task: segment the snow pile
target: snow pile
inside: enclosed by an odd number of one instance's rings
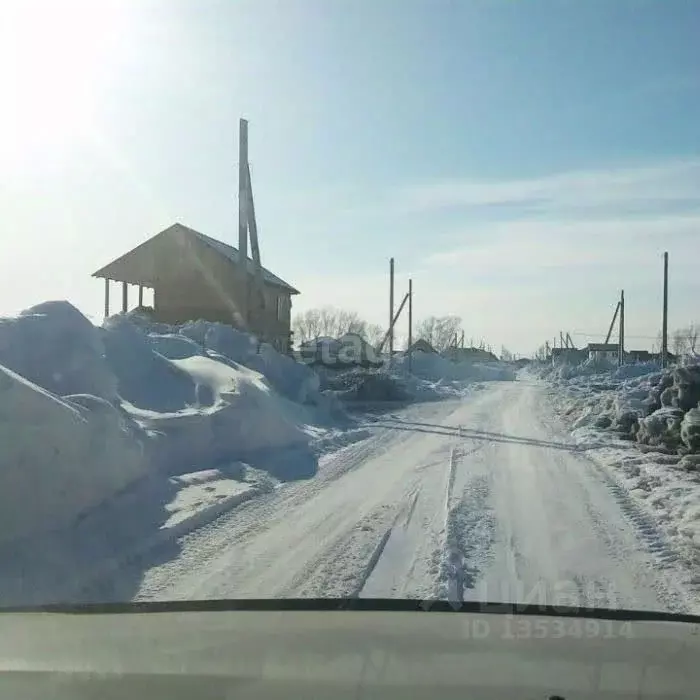
[[[558,402],[562,413],[571,424],[575,438],[591,457],[612,470],[612,474],[639,503],[655,515],[676,549],[691,567],[700,566],[700,366],[686,366],[662,371],[653,363],[612,368],[607,372],[590,375],[580,373],[566,381],[556,372],[550,373],[550,379],[556,387]]]
[[[197,401],[175,412],[158,412],[131,405],[128,410],[153,437],[152,453],[155,464],[171,472],[203,464],[214,465],[224,462],[239,459],[266,469],[279,478],[288,479],[312,476],[315,469],[311,456],[308,436],[298,421],[300,409],[273,392],[262,375],[241,365],[223,363],[209,357],[196,356],[170,362],[194,383]]]
[[[404,383],[401,379],[382,370],[370,370],[357,367],[341,371],[319,369],[322,376],[322,382],[321,386],[342,401],[378,403],[389,402],[406,402],[412,397]]]
[[[0,538],[26,537],[59,526],[110,499],[134,481],[153,474],[174,475],[242,460],[281,479],[304,478],[316,472],[317,454],[310,425],[336,425],[343,414],[336,401],[319,393],[319,377],[310,369],[248,335],[220,324],[201,322],[175,327],[153,323],[139,313],[109,318],[101,328],[96,327],[69,303],[60,301],[40,304],[14,318],[0,319]]]
[[[420,351],[412,352],[411,365],[412,374],[421,379],[433,382],[443,381],[454,382],[506,381],[515,380],[516,374],[513,368],[505,363],[495,362],[453,362],[436,353],[428,353]],[[408,354],[402,353],[392,359],[391,366],[393,370],[403,373],[408,373]]]
[[[402,354],[395,356],[390,365],[377,369],[357,367],[340,370],[317,365],[316,370],[321,378],[320,389],[329,392],[344,402],[389,403],[415,401],[430,401],[463,396],[465,391],[479,382],[499,380],[515,380],[514,369],[502,363],[489,363],[453,362],[433,353],[413,352],[411,372],[408,371],[408,357]]]
[[[270,345],[258,343],[255,337],[226,325],[201,321],[182,326],[177,333],[168,335],[172,342],[172,337],[184,337],[193,341],[208,355],[224,361],[230,361],[257,371],[264,376],[272,388],[284,397],[299,403],[314,403],[318,401],[319,380],[317,375],[307,366],[296,361],[291,357],[279,353]],[[151,333],[152,342],[162,342],[162,336]],[[180,357],[173,359],[185,359]]]
[[[68,302],[54,301],[41,304],[24,311],[16,318],[0,319],[0,365],[12,370],[25,379],[59,396],[74,394],[88,394],[101,397],[109,401],[116,399],[117,393],[115,378],[105,359],[102,341],[93,324]]]
[[[99,504],[145,474],[147,467],[138,433],[123,414],[109,403],[96,396],[74,396],[73,401],[61,399],[0,365],[0,540],[26,537],[61,526],[83,511]]]

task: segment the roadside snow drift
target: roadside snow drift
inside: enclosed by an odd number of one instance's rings
[[[309,425],[331,423],[339,407],[319,393],[316,373],[247,335],[220,324],[198,322],[175,328],[153,323],[135,314],[113,317],[97,328],[68,302],[43,302],[13,318],[0,320],[0,541],[25,537],[56,528],[113,497],[135,481],[158,474],[165,476],[218,467],[240,459],[282,480],[313,476],[316,464]]]
[[[59,527],[78,513],[96,505],[124,488],[128,483],[144,475],[146,468],[142,445],[126,419],[114,406],[96,397],[75,397],[75,401],[63,400],[24,379],[9,369],[0,366],[0,541],[28,536],[40,531]]]
[[[540,368],[539,373],[549,379],[556,388],[555,400],[565,418],[569,421],[577,442],[587,449],[587,453],[608,470],[615,481],[646,513],[659,520],[667,537],[691,567],[700,567],[700,365],[662,370],[652,363],[606,367],[588,365],[575,367]]]
[[[226,364],[207,357],[195,356],[171,361],[173,366],[193,383],[193,403],[187,408],[174,412],[157,412],[130,405],[129,412],[153,437],[153,454],[157,465],[170,471],[190,468],[198,463],[218,464],[235,459],[266,465],[268,471],[284,480],[314,475],[314,467],[309,450],[309,437],[296,422],[300,411],[270,389],[261,374],[232,362]]]
[[[428,353],[421,351],[414,351],[411,357],[411,371],[416,377],[433,382],[472,382],[510,380],[515,380],[516,376],[515,371],[509,366],[504,363],[496,362],[482,362],[452,361],[436,353]],[[406,354],[401,354],[393,359],[391,366],[398,370],[407,371],[409,359]]]

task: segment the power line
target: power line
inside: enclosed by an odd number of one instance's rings
[[[570,334],[573,336],[592,337],[601,338],[606,336],[598,332],[594,333],[590,333],[578,331],[575,331]],[[627,338],[639,339],[658,340],[658,335],[653,336],[643,335],[631,335],[626,333],[625,336]]]

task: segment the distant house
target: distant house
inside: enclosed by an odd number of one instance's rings
[[[484,349],[471,347],[467,348],[457,347],[449,347],[441,353],[446,358],[456,362],[466,361],[477,362],[494,362],[499,359],[491,352]]]
[[[589,343],[587,347],[588,359],[593,360],[604,360],[614,362],[618,360],[619,354],[619,344],[593,343]]]
[[[122,282],[122,312],[129,310],[128,297],[128,285],[138,286],[138,307],[143,307],[143,290],[148,287],[154,291],[154,304],[150,314],[155,321],[176,324],[199,319],[223,323],[247,330],[281,350],[289,348],[291,333],[291,298],[300,292],[267,269],[262,268],[263,304],[249,302],[249,312],[241,302],[244,288],[237,249],[180,224],[176,223],[97,271],[92,276],[105,279],[105,317],[110,314],[109,294],[111,281]],[[247,259],[249,295],[253,298],[254,261]]]
[[[408,348],[406,352],[413,352],[420,351],[420,352],[436,354],[437,352],[429,342],[423,338],[419,338]]]
[[[581,363],[588,359],[589,355],[588,351],[584,349],[554,347],[552,348],[550,357],[553,364],[569,364],[576,365]]]
[[[639,363],[650,362],[654,360],[654,357],[650,351],[644,350],[630,350],[625,353],[625,357],[628,362]]]
[[[679,361],[680,357],[679,355],[676,355],[668,351],[666,357],[668,363],[675,363]],[[650,361],[661,362],[662,360],[662,353],[658,352],[651,352],[650,355]]]

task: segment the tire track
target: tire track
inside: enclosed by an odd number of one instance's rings
[[[445,519],[444,523],[442,551],[438,553],[439,567],[436,587],[437,597],[457,605],[463,603],[465,590],[474,588],[482,570],[489,561],[495,536],[496,519],[490,503],[490,478],[484,474],[470,477],[458,497],[454,496],[457,469],[461,459],[484,448],[483,443],[468,451],[463,451],[458,443],[451,450],[444,505]],[[464,436],[463,425],[458,428],[458,436]]]
[[[283,595],[302,597],[328,596],[357,597],[374,571],[394,530],[399,526],[407,528],[415,510],[420,493],[420,486],[414,482],[399,502],[398,508],[385,505],[361,517],[351,531],[338,537],[305,567],[284,589]]]

